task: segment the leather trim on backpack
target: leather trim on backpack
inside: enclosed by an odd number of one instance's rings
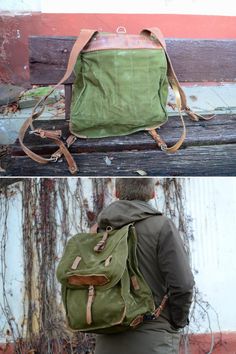
[[[68,284],[78,286],[90,285],[97,286],[101,286],[106,284],[110,281],[109,280],[104,274],[94,275],[79,275],[75,274],[77,275],[72,275],[68,277]]]
[[[148,49],[161,50],[162,46],[157,42],[150,39],[143,35],[129,35],[131,34],[124,35],[120,35],[116,33],[96,33],[90,42],[81,52],[84,53],[102,50],[122,49],[126,50],[131,49]]]

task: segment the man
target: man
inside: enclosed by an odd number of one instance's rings
[[[192,292],[194,284],[193,276],[188,263],[188,258],[185,252],[183,243],[173,222],[152,207],[148,202],[155,197],[155,183],[154,179],[146,178],[120,178],[116,180],[116,197],[120,200],[113,203],[101,212],[98,219],[98,225],[100,229],[105,229],[109,225],[117,228],[134,221],[138,240],[137,253],[139,268],[145,279],[152,291],[156,307],[158,307],[164,295],[168,292],[169,297],[168,302],[158,319],[146,321],[134,330],[130,330],[117,334],[101,335],[97,335],[95,354],[177,354],[179,351],[179,334],[178,330],[188,324],[188,316],[192,298]]]

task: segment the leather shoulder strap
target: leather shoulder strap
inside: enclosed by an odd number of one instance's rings
[[[160,29],[156,27],[142,29],[141,34],[155,37],[164,49],[167,60],[167,75],[169,83],[175,95],[176,101],[176,105],[179,112],[180,117],[183,128],[183,131],[181,136],[175,145],[168,147],[164,144],[160,143],[160,137],[155,130],[150,130],[150,134],[152,135],[154,139],[162,148],[163,145],[163,150],[170,152],[176,152],[180,147],[184,141],[186,136],[186,129],[183,117],[181,111],[184,110],[187,115],[194,121],[198,121],[199,119],[208,120],[212,119],[215,115],[214,114],[210,116],[205,117],[194,112],[188,107],[187,102],[186,96],[178,80],[173,67],[169,56],[166,49],[166,45],[164,37]]]
[[[37,103],[33,109],[31,115],[24,123],[21,128],[19,132],[19,141],[24,152],[32,159],[40,163],[45,164],[54,159],[52,157],[48,159],[41,156],[33,152],[28,148],[25,145],[23,141],[26,132],[30,125],[33,131],[33,121],[37,118],[43,113],[45,106],[45,102],[48,97],[52,94],[54,90],[70,77],[73,71],[78,56],[82,50],[90,40],[97,31],[89,29],[84,29],[86,30],[81,30],[80,34],[75,43],[71,51],[66,71],[64,75],[60,81],[50,90],[48,94],[41,98]],[[49,137],[58,145],[61,152],[65,157],[69,166],[69,169],[72,174],[76,173],[77,169],[76,163],[66,147],[56,134],[52,136],[52,131],[50,136],[45,135],[44,137]]]
[[[176,75],[169,56],[166,49],[166,45],[164,37],[160,29],[156,27],[152,27],[154,28],[149,28],[142,30],[141,34],[148,35],[153,35],[159,42],[163,48],[164,49],[167,60],[168,67],[167,68],[167,75],[170,86],[171,86],[173,90],[175,86],[178,89],[181,101],[182,102],[176,102],[182,110],[186,109],[187,104],[186,99],[185,93],[184,92],[180,85]]]
[[[186,129],[183,117],[181,111],[186,109],[186,97],[184,92],[180,85],[176,75],[173,68],[170,58],[166,50],[166,44],[162,33],[159,28],[155,27],[156,28],[148,28],[141,31],[141,34],[155,37],[164,49],[167,60],[167,75],[169,83],[175,95],[177,109],[178,109],[183,129],[181,136],[175,145],[168,147],[166,145],[162,140],[160,143],[160,136],[153,129],[149,131],[152,136],[159,146],[161,146],[162,150],[172,153],[177,151],[183,143],[185,139],[186,135]]]
[[[198,119],[208,120],[212,119],[215,115],[205,116],[203,116],[192,111],[187,104],[187,101],[186,96],[180,84],[176,75],[170,58],[166,49],[166,45],[164,37],[160,29],[156,27],[151,27],[153,28],[149,28],[142,30],[141,34],[148,35],[153,35],[159,42],[163,48],[164,49],[167,60],[168,67],[167,68],[167,75],[169,83],[175,94],[176,98],[176,103],[180,110],[184,110],[187,115],[189,115],[190,118],[195,121],[200,120]],[[180,98],[176,97],[180,95]]]

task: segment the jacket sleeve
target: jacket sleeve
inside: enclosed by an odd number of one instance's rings
[[[160,232],[157,250],[158,254],[158,259],[160,270],[165,281],[169,294],[169,304],[171,324],[174,328],[182,328],[188,324],[188,317],[192,299],[194,280],[190,267],[188,257],[178,231],[174,224],[170,219],[166,218],[164,223]]]

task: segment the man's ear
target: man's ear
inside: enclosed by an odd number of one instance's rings
[[[156,198],[156,192],[154,191],[153,191],[152,196],[151,200],[152,199]]]
[[[117,190],[115,190],[115,196],[118,200],[119,198],[119,194]]]

